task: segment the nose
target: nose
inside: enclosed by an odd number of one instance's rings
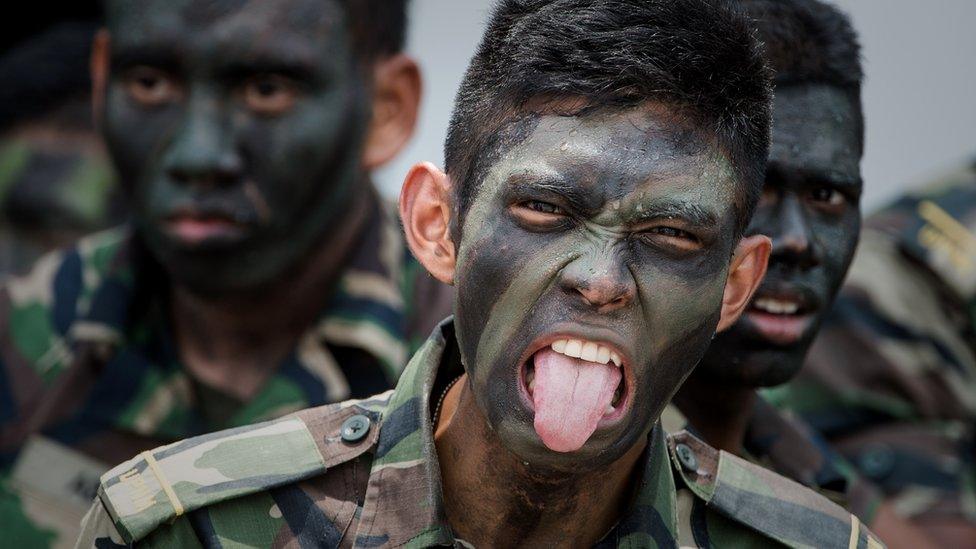
[[[584,303],[602,313],[607,313],[626,307],[634,301],[636,294],[636,284],[630,272],[617,253],[608,249],[579,257],[562,269],[560,281],[561,287],[565,292],[581,297]]]
[[[802,204],[796,196],[784,196],[774,214],[775,220],[772,231],[768,235],[772,240],[772,247],[771,264],[777,263],[782,266],[793,265],[803,269],[808,269],[820,264],[821,260],[820,253],[812,228]]]
[[[218,100],[203,94],[196,94],[190,98],[182,125],[177,132],[163,160],[165,171],[176,181],[185,185],[210,186],[223,186],[232,184],[240,178],[242,170],[242,160],[236,149],[229,117],[225,115]]]

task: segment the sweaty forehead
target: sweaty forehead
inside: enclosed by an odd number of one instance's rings
[[[210,46],[250,44],[259,45],[273,40],[284,43],[297,50],[310,49],[309,54],[321,55],[338,33],[345,28],[345,12],[336,0],[142,0],[138,2],[111,0],[107,7],[108,26],[115,47],[137,47],[145,45],[169,45],[176,50]]]
[[[556,182],[563,187],[575,187],[575,192],[589,194],[592,200],[602,202],[620,200],[636,194],[648,196],[677,191],[719,191],[731,198],[734,176],[726,156],[691,124],[669,116],[660,116],[659,111],[641,108],[623,112],[599,113],[576,117],[551,115],[542,116],[524,141],[515,146],[488,170],[487,184],[491,179],[494,185],[533,182],[548,184]]]

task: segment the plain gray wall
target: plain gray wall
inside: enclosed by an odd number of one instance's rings
[[[838,0],[834,3],[849,13],[861,38],[867,80],[863,94],[867,124],[866,147],[863,169],[866,184],[865,209],[876,207],[924,178],[976,153],[976,0]],[[489,0],[413,0],[409,50],[421,63],[425,78],[425,95],[417,136],[401,156],[378,174],[378,182],[386,195],[395,196],[410,165],[424,159],[443,165],[442,147],[455,92],[487,20]]]

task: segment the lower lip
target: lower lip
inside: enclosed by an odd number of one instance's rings
[[[625,368],[621,366],[622,371],[621,381],[623,388],[619,404],[612,413],[604,415],[598,423],[598,430],[618,421],[629,407],[630,401],[630,384],[627,378],[627,372]],[[535,413],[534,405],[534,401],[527,385],[527,377],[529,362],[534,360],[534,352],[527,361],[523,362],[519,369],[518,382],[520,392],[523,402],[528,409]]]
[[[216,240],[231,240],[241,238],[245,231],[241,225],[219,218],[179,218],[170,220],[166,224],[166,232],[172,237],[184,243],[193,245]]]
[[[752,309],[746,313],[747,318],[753,325],[762,337],[775,344],[782,345],[789,345],[797,343],[809,329],[813,321],[813,315],[778,315]]]

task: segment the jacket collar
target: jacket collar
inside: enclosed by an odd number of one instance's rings
[[[348,397],[348,388],[342,378],[335,379],[338,368],[326,344],[358,348],[376,357],[392,381],[406,359],[407,345],[404,329],[405,306],[402,291],[404,245],[393,213],[374,196],[367,220],[333,294],[323,308],[318,319],[300,340],[296,353],[302,366],[330,387],[329,401],[337,401]],[[67,333],[69,344],[92,344],[101,348],[116,348],[126,345],[134,334],[153,332],[166,338],[170,330],[151,325],[165,315],[153,313],[164,306],[159,296],[165,280],[160,268],[150,256],[132,227],[122,227],[85,239],[65,257],[66,275],[77,283],[58,285],[55,292],[75,294],[56,298],[75,307],[75,314]]]
[[[401,546],[464,545],[455,539],[445,514],[439,466],[433,436],[431,405],[432,390],[441,372],[448,376],[461,373],[457,358],[444,358],[456,348],[453,319],[449,318],[441,324],[407,366],[392,396],[383,418],[354,547]],[[645,455],[639,487],[631,508],[599,545],[618,546],[634,534],[646,534],[672,540],[677,539],[677,518],[675,484],[663,429],[658,425],[653,429]]]

